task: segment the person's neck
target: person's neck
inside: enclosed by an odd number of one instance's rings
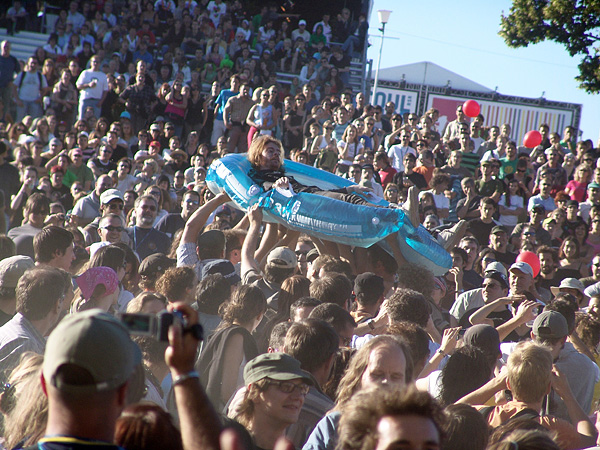
[[[49,404],[48,419],[46,430],[46,436],[67,436],[95,440],[110,443],[114,443],[114,429],[117,417],[113,414],[108,417],[106,411],[101,412],[94,411],[90,415],[89,410],[83,411],[79,409],[73,411],[68,408],[55,405],[50,400]],[[87,420],[82,420],[83,416]],[[93,413],[94,417],[90,417]]]
[[[519,403],[524,404],[525,408],[529,408],[538,412],[542,411],[543,399],[539,399],[541,400],[537,402],[525,402],[521,400],[517,399],[514,399],[513,402],[515,403]]]
[[[483,223],[488,224],[492,222],[492,218],[490,217],[480,217],[480,219]]]
[[[290,424],[272,420],[269,416],[255,414],[253,419],[248,428],[248,430],[252,436],[257,447],[265,449],[273,449],[278,438],[282,436],[285,431],[285,428]]]
[[[34,328],[39,332],[41,336],[46,336],[54,326],[56,323],[56,319],[51,311],[44,319],[38,320],[32,320],[28,319]]]
[[[372,317],[376,315],[379,309],[379,307],[377,303],[373,305],[362,305],[357,303],[358,307],[357,305],[356,313],[363,313],[367,314]]]
[[[540,271],[540,274],[541,278],[550,280],[554,278],[556,274],[557,269],[555,268],[553,268],[551,272],[548,273]]]
[[[136,224],[136,228],[147,230],[152,229],[152,224],[146,225]]]

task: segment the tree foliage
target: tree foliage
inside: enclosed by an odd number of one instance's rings
[[[591,93],[600,92],[600,56],[598,47],[600,39],[600,0],[514,0],[508,15],[502,15],[500,35],[509,47],[525,47],[548,40],[563,44],[571,56],[578,56],[582,57],[579,67],[579,75],[575,79],[580,83],[579,87]]]

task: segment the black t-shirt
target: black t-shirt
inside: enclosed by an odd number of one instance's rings
[[[141,261],[153,253],[161,253],[168,254],[170,249],[171,241],[166,234],[153,228],[141,228],[136,226],[127,229],[128,234],[133,243],[132,248],[139,256]]]
[[[497,224],[493,221],[486,223],[481,220],[482,219],[477,218],[470,221],[468,227],[468,229],[473,235],[477,240],[481,246],[487,246],[489,242],[489,236],[492,229]]]
[[[179,213],[170,213],[162,218],[157,224],[155,228],[171,237],[179,230],[184,228],[186,222]]]

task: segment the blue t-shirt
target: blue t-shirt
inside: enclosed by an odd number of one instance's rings
[[[0,88],[4,88],[14,79],[14,75],[20,71],[20,66],[16,58],[13,56],[4,57],[0,56]]]
[[[223,89],[219,94],[215,102],[215,115],[214,113],[215,120],[223,121],[223,114],[224,108],[226,104],[229,99],[238,94],[233,92],[229,89]]]

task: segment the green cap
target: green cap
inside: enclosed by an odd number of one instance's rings
[[[246,385],[256,382],[265,378],[281,381],[291,380],[300,378],[310,385],[316,384],[311,374],[301,369],[300,362],[294,358],[284,353],[267,353],[258,356],[247,363],[244,369],[244,381]]]
[[[61,391],[67,392],[88,393],[107,391],[120,387],[137,372],[141,373],[143,380],[142,357],[140,349],[131,339],[127,328],[118,320],[109,314],[99,309],[93,309],[66,316],[49,335],[46,346],[42,370],[45,381]],[[90,375],[90,379],[81,383],[68,383],[59,374],[59,369],[64,365],[70,365],[82,372]]]

